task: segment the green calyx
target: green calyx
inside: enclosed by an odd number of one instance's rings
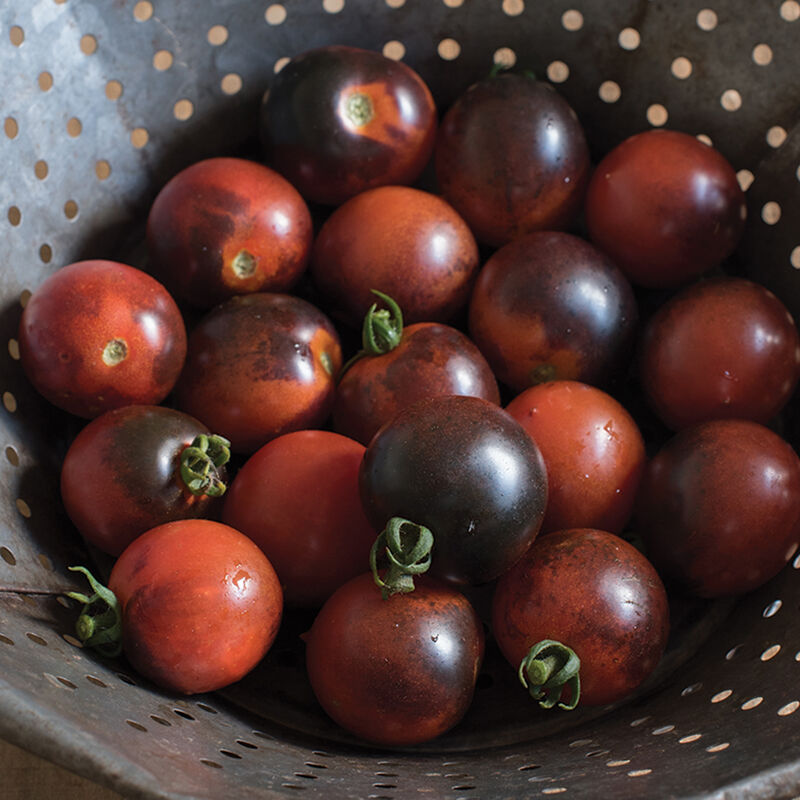
[[[219,435],[199,435],[181,452],[180,463],[180,474],[183,481],[190,492],[196,496],[205,495],[211,497],[218,497],[224,494],[227,487],[221,476],[220,469],[230,460],[230,441]]]
[[[68,592],[67,596],[82,603],[83,608],[76,622],[76,633],[83,645],[95,649],[105,656],[114,657],[120,655],[122,648],[122,626],[121,611],[118,600],[112,591],[98,582],[86,568],[81,566],[68,567],[72,571],[84,573],[90,585],[93,594],[89,595],[78,592]]]
[[[370,551],[370,565],[375,583],[381,590],[384,600],[394,594],[411,592],[415,589],[414,576],[427,572],[431,563],[431,553],[433,545],[433,534],[428,528],[400,517],[393,517],[388,522],[385,528],[378,536]],[[379,555],[384,555],[389,564],[382,578],[379,574],[377,562]]]
[[[545,639],[532,646],[519,666],[518,675],[522,684],[542,708],[549,709],[556,705],[565,710],[572,710],[577,706],[580,695],[580,681],[579,677],[580,659],[572,649],[555,640]],[[565,702],[560,701],[565,688],[569,689],[569,700]]]

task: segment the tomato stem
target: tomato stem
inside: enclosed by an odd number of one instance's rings
[[[97,650],[104,655],[114,657],[120,655],[122,648],[122,635],[121,612],[117,598],[111,590],[99,583],[84,566],[70,566],[69,570],[84,573],[92,590],[92,594],[88,595],[78,592],[68,592],[67,596],[84,604],[76,623],[76,632],[80,641],[86,646]]]
[[[580,681],[579,677],[580,659],[572,649],[555,640],[545,639],[532,646],[519,666],[518,675],[522,684],[542,708],[549,709],[556,705],[565,710],[572,710],[577,706],[580,695]],[[569,700],[562,703],[561,698],[565,686],[569,691]]]
[[[362,348],[341,367],[339,378],[357,361],[367,356],[379,356],[387,353],[396,348],[402,340],[403,326],[403,318],[401,309],[395,300],[389,296],[377,290],[370,290],[385,303],[387,307],[378,309],[378,302],[372,304],[365,315],[362,326]]]
[[[220,468],[230,460],[230,441],[219,435],[206,436],[202,434],[194,438],[191,444],[181,452],[180,465],[180,472],[182,480],[191,493],[195,495],[206,495],[212,497],[218,497],[225,493],[227,487],[220,474]]]
[[[370,566],[376,585],[381,588],[384,599],[396,593],[407,593],[414,590],[414,576],[427,572],[431,563],[431,552],[433,545],[433,535],[429,528],[400,517],[391,517],[385,528],[378,536],[371,549],[370,556]],[[381,550],[389,562],[389,566],[383,578],[378,574],[377,559]]]

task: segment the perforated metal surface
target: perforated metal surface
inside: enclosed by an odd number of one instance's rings
[[[257,106],[274,73],[287,57],[319,44],[338,42],[381,50],[418,68],[443,109],[470,83],[486,74],[494,62],[512,63],[554,83],[576,109],[597,157],[632,132],[665,125],[709,138],[732,161],[747,191],[750,222],[735,267],[769,284],[800,316],[800,133],[799,129],[800,4],[794,0],[711,0],[704,2],[629,0],[322,0],[173,2],[23,0],[0,8],[2,215],[0,358],[0,541],[0,735],[133,797],[504,798],[562,795],[568,797],[792,797],[800,795],[800,621],[800,561],[730,610],[725,604],[678,609],[682,623],[660,676],[641,698],[610,713],[531,722],[521,715],[490,655],[472,711],[457,730],[415,753],[375,751],[351,741],[324,719],[302,679],[292,638],[304,622],[295,619],[263,669],[223,695],[186,699],[163,694],[133,676],[122,662],[105,662],[80,648],[70,632],[76,609],[60,594],[76,585],[66,566],[88,558],[58,504],[58,468],[76,423],[37,398],[21,374],[15,337],[24,298],[53,270],[80,257],[114,257],[143,267],[142,228],[149,203],[160,186],[184,165],[207,155],[255,152]],[[792,415],[786,430],[798,443]]]

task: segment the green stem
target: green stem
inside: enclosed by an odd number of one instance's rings
[[[120,655],[122,648],[122,635],[121,612],[117,598],[111,590],[99,583],[84,566],[69,567],[70,571],[82,572],[86,577],[93,592],[90,596],[79,592],[68,592],[67,596],[84,604],[76,623],[76,632],[80,641],[86,646],[98,650],[101,654],[111,657]]]
[[[518,674],[520,681],[542,708],[549,709],[556,705],[565,710],[572,710],[577,706],[580,695],[580,681],[579,677],[580,659],[572,649],[557,641],[545,639],[532,646],[519,666]],[[566,687],[569,691],[569,702],[561,702],[561,696]]]
[[[430,568],[433,543],[433,535],[428,528],[400,517],[393,517],[388,522],[385,529],[379,534],[370,552],[370,566],[376,585],[381,588],[384,599],[396,593],[407,593],[414,590],[414,576],[425,572]],[[384,554],[390,564],[382,579],[378,572],[377,560],[379,554]]]
[[[190,492],[196,496],[205,495],[215,498],[223,495],[227,487],[220,473],[220,468],[230,460],[230,441],[218,435],[199,435],[182,451],[180,461],[180,473],[183,481]]]

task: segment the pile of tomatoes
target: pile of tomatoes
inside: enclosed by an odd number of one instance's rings
[[[541,707],[607,704],[626,698],[652,673],[664,652],[670,628],[668,590],[709,598],[750,592],[780,571],[800,543],[800,459],[771,425],[794,394],[800,371],[799,330],[780,300],[761,286],[723,271],[742,234],[747,208],[734,171],[720,152],[686,133],[654,129],[632,136],[592,166],[586,136],[575,113],[553,87],[528,75],[500,72],[468,87],[449,109],[438,109],[423,79],[404,63],[350,47],[321,47],[289,60],[265,95],[258,124],[264,159],[216,157],[192,164],[159,188],[147,221],[147,271],[100,258],[61,267],[37,289],[24,309],[19,336],[21,363],[32,384],[49,402],[86,421],[62,462],[61,487],[65,510],[86,541],[115,558],[106,588],[91,575],[78,628],[82,641],[112,656],[122,652],[137,671],[169,690],[184,693],[213,691],[240,679],[266,657],[287,609],[312,609],[315,620],[304,637],[308,680],[323,709],[340,725],[369,742],[399,746],[433,739],[456,724],[470,705],[488,634]],[[468,587],[493,585],[491,613],[483,620],[468,599]]]

